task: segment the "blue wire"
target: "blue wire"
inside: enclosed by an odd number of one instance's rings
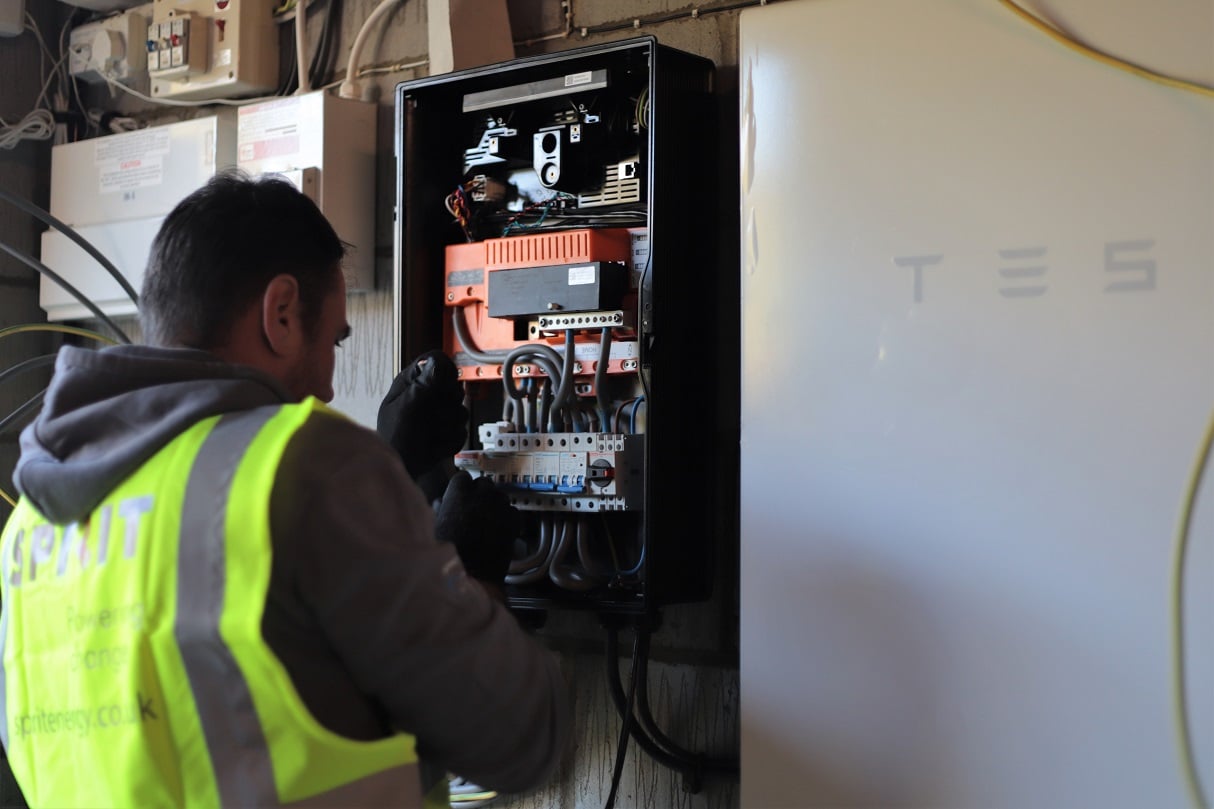
[[[629,429],[630,433],[635,434],[637,430],[637,412],[640,405],[645,401],[645,397],[641,395],[634,401],[630,415]]]
[[[646,552],[646,547],[642,547],[641,553],[637,563],[633,568],[626,570],[621,570],[618,575],[632,575],[638,573],[643,565],[644,565]]]

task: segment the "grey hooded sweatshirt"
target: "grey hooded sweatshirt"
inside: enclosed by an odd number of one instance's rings
[[[433,539],[432,512],[395,453],[372,432],[336,415],[318,414],[294,435],[283,457],[271,496],[272,574],[262,628],[266,642],[283,663],[303,701],[322,725],[349,738],[374,740],[398,729],[413,734],[428,764],[447,769],[483,786],[509,792],[532,788],[551,775],[560,758],[569,724],[567,693],[556,658],[526,635],[507,611],[467,577],[452,546]],[[120,482],[184,429],[205,417],[289,401],[288,393],[273,379],[252,368],[226,364],[204,351],[124,346],[97,351],[62,348],[41,415],[21,434],[21,456],[13,477],[17,488],[46,517],[58,524],[83,518]]]

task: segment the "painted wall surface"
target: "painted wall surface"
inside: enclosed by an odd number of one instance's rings
[[[0,75],[6,78],[0,85],[0,118],[14,124],[31,110],[41,89],[40,76],[24,69],[28,65],[38,63],[39,47],[33,34],[27,31],[18,37],[0,38]],[[48,143],[27,140],[12,149],[0,149],[0,187],[44,206],[48,203],[50,147]],[[0,253],[0,329],[26,323],[45,323],[46,317],[38,305],[38,275],[21,261]],[[0,242],[37,258],[41,224],[6,203],[0,202]],[[10,336],[0,341],[0,371],[35,356],[53,352],[61,341],[55,336],[43,333]],[[0,420],[43,389],[51,376],[46,369],[22,373],[6,380],[0,387]],[[18,430],[7,429],[0,436],[0,488],[11,494],[13,487],[8,477],[16,461]],[[54,7],[29,7],[44,32],[59,31]],[[0,499],[0,522],[6,520],[11,510],[7,503]]]
[[[740,29],[743,332],[741,641],[743,806],[1180,807],[1187,805],[1172,724],[1169,599],[1173,541],[1183,490],[1214,400],[1214,100],[1151,83],[1065,50],[992,1],[813,0],[743,12]],[[1032,6],[1088,43],[1167,73],[1214,84],[1214,3],[1204,0],[1152,3],[1043,0]],[[1187,574],[1187,655],[1194,740],[1207,785],[1214,776],[1214,478],[1200,492]]]

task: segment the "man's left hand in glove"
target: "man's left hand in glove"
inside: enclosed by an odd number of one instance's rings
[[[415,480],[456,454],[463,446],[466,438],[468,413],[462,402],[464,393],[453,362],[442,351],[431,351],[419,357],[398,375],[380,406],[376,430],[398,453],[411,477]]]

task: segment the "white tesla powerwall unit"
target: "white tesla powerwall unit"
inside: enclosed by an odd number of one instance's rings
[[[1033,29],[995,0],[804,0],[748,9],[740,21],[743,348],[741,622],[742,806],[929,807],[933,809],[1134,809],[1188,806],[1172,715],[1169,606],[1174,534],[1190,469],[1214,404],[1214,99],[1153,83],[1079,55]],[[1209,0],[1021,0],[1025,6],[1096,47],[1172,75],[1214,85],[1214,4]],[[1198,767],[1208,790],[1214,786],[1214,475],[1212,469],[1199,493],[1187,569],[1186,635],[1189,708]]]

